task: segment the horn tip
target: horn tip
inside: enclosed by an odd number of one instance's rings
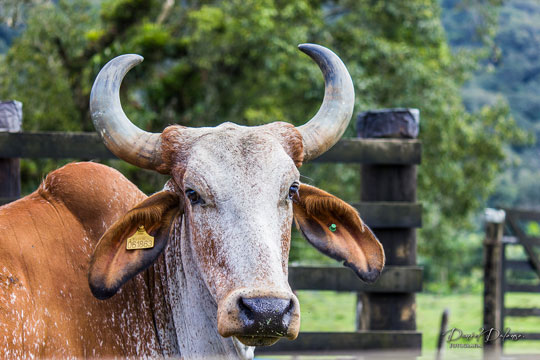
[[[298,49],[303,52],[307,54],[311,53],[312,51],[317,49],[318,48],[322,48],[322,46],[320,45],[309,43],[298,44]]]
[[[116,60],[117,59],[122,60],[126,60],[131,63],[136,64],[143,62],[144,58],[143,56],[136,54],[125,54],[119,56],[115,59],[112,60]]]

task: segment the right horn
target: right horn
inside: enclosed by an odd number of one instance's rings
[[[314,117],[307,123],[296,128],[302,134],[304,149],[304,160],[308,160],[316,158],[325,152],[335,144],[341,137],[347,128],[353,112],[355,96],[352,80],[345,66],[338,56],[330,50],[322,46],[314,44],[301,44],[298,48],[312,58],[319,66],[324,75],[325,83],[325,93],[322,105]]]

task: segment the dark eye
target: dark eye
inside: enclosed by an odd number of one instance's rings
[[[294,196],[298,194],[299,186],[299,184],[298,183],[294,183],[290,186],[289,191],[288,198],[292,200],[294,197]]]
[[[195,191],[191,189],[187,189],[185,192],[192,205],[193,204],[198,204],[203,202],[202,199],[199,194]]]

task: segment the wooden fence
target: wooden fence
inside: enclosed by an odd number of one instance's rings
[[[484,241],[484,329],[496,329],[502,332],[506,331],[505,322],[506,317],[540,317],[540,308],[506,307],[505,302],[505,294],[513,292],[526,293],[540,293],[540,254],[534,250],[540,245],[540,237],[528,235],[524,227],[530,222],[540,223],[540,212],[515,209],[499,210],[499,216],[491,217],[487,215],[486,228],[486,237]],[[540,322],[537,332],[522,333],[517,329],[511,329],[512,333],[521,334],[524,340],[540,340]],[[489,351],[498,353],[504,347],[504,341],[498,340],[487,342],[485,348]],[[510,248],[520,248],[527,258],[512,259],[509,253]]]
[[[258,349],[256,354],[325,353],[352,353],[357,351],[389,349],[405,349],[417,355],[421,348],[421,333],[416,331],[416,310],[414,294],[422,290],[422,269],[416,266],[416,252],[415,229],[421,227],[422,206],[414,201],[416,194],[416,166],[421,162],[421,145],[418,140],[378,139],[344,139],[315,161],[322,162],[363,164],[363,174],[378,174],[382,192],[386,193],[389,187],[401,186],[406,183],[405,187],[413,190],[413,201],[404,201],[398,190],[389,191],[385,198],[373,196],[366,187],[372,183],[366,180],[359,192],[368,201],[352,204],[358,209],[366,223],[371,227],[383,243],[387,257],[387,265],[378,281],[371,285],[359,281],[352,271],[343,267],[291,267],[289,278],[292,288],[296,290],[331,290],[357,293],[362,309],[358,331],[345,333],[323,332],[302,332],[296,341],[281,340],[274,346]],[[0,133],[0,159],[23,158],[70,158],[84,160],[111,159],[116,158],[105,147],[95,133],[40,132],[36,133]],[[6,181],[13,181],[0,176],[0,189],[9,187]],[[375,310],[379,300],[384,308],[384,317]],[[3,196],[2,203],[15,200],[16,196]],[[400,257],[405,250],[406,260]],[[407,314],[403,322],[403,314]]]

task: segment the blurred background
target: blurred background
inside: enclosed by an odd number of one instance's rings
[[[418,239],[419,264],[424,266],[424,293],[417,295],[418,327],[424,334],[424,350],[435,348],[440,313],[445,306],[451,309],[450,326],[476,332],[481,325],[483,208],[507,206],[540,210],[540,1],[534,0],[296,0],[230,0],[226,1],[156,0],[6,0],[0,1],[0,99],[23,102],[23,131],[94,131],[87,106],[92,82],[103,65],[115,56],[126,53],[140,53],[146,60],[128,74],[122,90],[123,107],[131,120],[144,130],[158,132],[168,125],[213,126],[226,121],[252,126],[280,120],[300,125],[312,117],[322,101],[324,85],[319,69],[295,47],[302,42],[320,43],[336,52],[348,67],[355,86],[356,102],[354,117],[345,137],[356,137],[355,118],[362,111],[384,108],[408,107],[420,109],[420,139],[423,145],[422,163],[418,170],[418,197],[423,206],[423,226]],[[303,330],[354,330],[355,295],[301,292]],[[300,169],[305,183],[313,184],[349,201],[358,201],[360,185],[359,165],[307,164]],[[23,194],[32,192],[48,172],[71,160],[21,160]],[[112,160],[107,163],[119,169],[148,194],[160,189],[167,178]],[[313,264],[334,262],[319,254],[295,233],[290,260],[294,263]],[[512,295],[508,302],[539,307],[540,295]],[[508,325],[514,330],[526,330],[538,323],[535,319],[521,318]],[[521,342],[508,346],[515,351],[540,349],[540,344]],[[533,221],[526,226],[529,235],[540,236],[540,226]]]

